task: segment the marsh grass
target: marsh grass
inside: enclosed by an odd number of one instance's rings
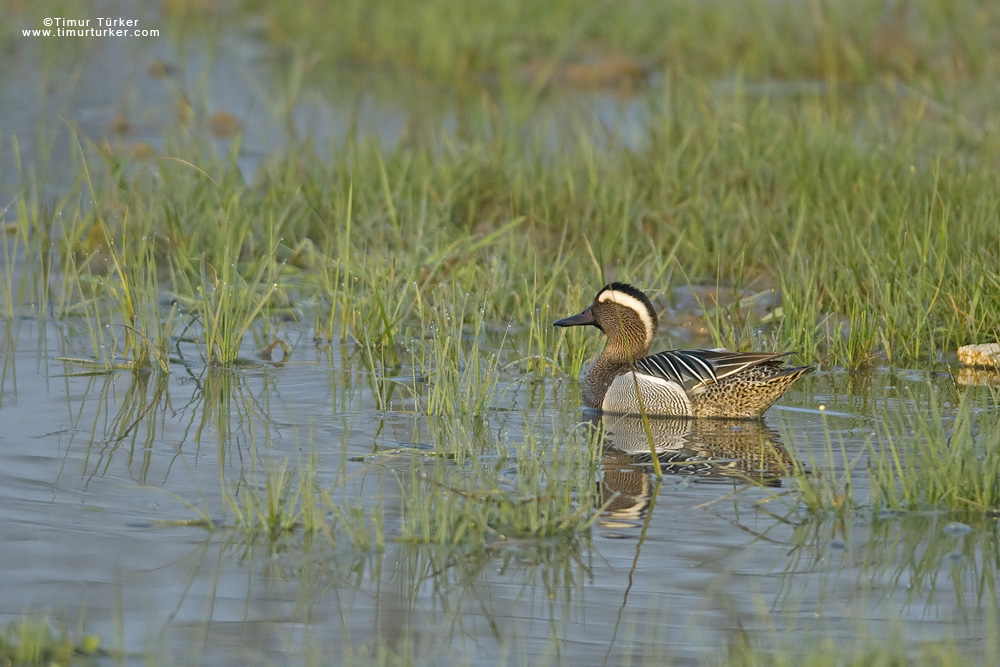
[[[70,232],[64,235],[63,257],[73,259],[78,248],[74,241],[82,241],[91,253],[85,261],[97,261],[97,271],[107,276],[107,280],[98,281],[111,305],[111,322],[117,315],[122,321],[116,325],[124,328],[124,349],[120,352],[125,361],[124,366],[133,370],[146,370],[152,367],[163,373],[168,373],[168,340],[171,333],[173,310],[166,317],[160,313],[158,277],[152,244],[148,240],[151,234],[148,218],[140,221],[140,230],[129,229],[129,208],[123,207],[113,191],[103,198],[99,198],[82,144],[74,137],[83,180],[92,202],[103,201],[104,206],[93,210],[93,214],[84,218],[91,223],[85,239],[79,239],[74,220],[70,221]],[[100,211],[103,207],[113,214],[120,213],[119,239],[115,239]],[[77,281],[91,276],[91,272],[71,271],[69,276]],[[108,355],[105,347],[105,366],[114,367],[116,354]],[[99,351],[93,325],[91,335],[96,358]],[[109,165],[112,176],[122,170],[116,165]]]
[[[719,345],[796,349],[804,359],[854,368],[883,361],[896,365],[931,362],[960,344],[995,334],[1000,306],[994,267],[1000,255],[993,228],[996,206],[987,197],[997,186],[986,146],[968,146],[954,126],[931,123],[914,111],[874,124],[889,92],[875,84],[839,106],[820,93],[791,98],[761,97],[739,83],[722,92],[680,75],[664,85],[663,100],[648,100],[636,147],[582,119],[556,131],[557,150],[546,126],[514,128],[490,116],[469,118],[462,138],[438,136],[435,143],[383,148],[375,141],[346,139],[323,155],[316,149],[290,151],[267,160],[253,185],[243,180],[234,154],[221,158],[183,141],[172,148],[185,157],[161,161],[154,179],[147,168],[118,159],[87,173],[94,212],[67,206],[63,225],[61,313],[83,312],[90,321],[95,357],[162,369],[164,341],[176,333],[177,321],[142,310],[167,289],[180,312],[196,317],[207,363],[233,364],[250,327],[270,328],[269,314],[315,307],[316,334],[351,342],[360,349],[371,374],[392,374],[416,352],[427,373],[435,355],[465,363],[454,324],[529,327],[528,343],[506,343],[497,367],[541,378],[577,374],[581,359],[597,350],[594,339],[583,353],[574,338],[549,331],[552,318],[577,311],[606,280],[627,279],[655,293],[681,281],[724,288],[761,284],[778,287],[776,309],[764,320],[739,304],[704,310],[711,335]],[[407,346],[433,329],[440,348],[433,355]],[[29,260],[40,256],[37,236],[20,236]],[[26,221],[46,217],[27,197],[21,203]],[[108,324],[124,336],[121,342],[103,339]]]
[[[942,397],[932,392],[925,398],[915,399],[903,408],[884,415],[870,444],[870,471],[874,507],[894,510],[944,509],[957,515],[1000,512],[1000,435],[996,415],[978,411],[978,400],[965,393],[960,393],[956,403],[944,403]]]
[[[263,464],[253,469],[249,476],[241,476],[234,485],[225,487],[224,504],[235,525],[236,531],[250,537],[259,535],[273,540],[296,531],[310,535],[320,534],[332,540],[331,526],[326,519],[326,510],[321,503],[324,498],[329,498],[328,493],[319,487],[316,478],[316,465],[314,460],[310,460],[292,470],[289,469],[287,461]]]
[[[319,1],[266,3],[252,0],[247,4],[266,15],[270,28],[269,37],[277,43],[323,54],[326,71],[335,63],[349,62],[468,87],[485,75],[503,75],[538,86],[567,79],[581,85],[621,85],[636,73],[623,73],[617,78],[595,72],[587,77],[563,66],[622,54],[634,57],[641,66],[672,70],[693,69],[706,79],[728,75],[735,63],[752,79],[800,80],[863,83],[888,74],[904,77],[933,76],[954,84],[996,70],[989,49],[997,45],[991,34],[966,29],[998,18],[975,2],[946,3],[941,0],[922,0],[914,8],[909,5],[884,7],[856,0],[845,2],[783,3],[779,12],[762,0],[741,3],[722,13],[711,5],[675,0],[655,4],[629,3],[596,6],[584,0],[559,0],[542,7],[525,0],[507,3],[501,8],[483,0],[476,0],[458,8],[441,0],[425,3],[415,12],[406,13],[400,0],[346,1],[336,12]],[[333,33],[317,29],[319,25],[332,25]]]
[[[763,631],[735,633],[723,664],[958,664],[979,663],[997,647],[996,621],[1000,610],[996,593],[996,563],[999,554],[995,518],[983,514],[967,515],[968,523],[957,522],[948,513],[936,510],[923,512],[875,511],[866,507],[845,517],[816,513],[797,521],[793,532],[783,539],[789,548],[781,562],[781,586],[776,600],[768,600],[761,610],[781,606],[786,612],[780,625],[766,623]],[[835,649],[823,639],[819,644],[806,637],[827,635],[822,620],[834,609],[841,610],[842,600],[811,597],[816,580],[823,580],[822,587],[849,585],[856,591],[852,604],[860,604],[861,611],[857,627],[842,633]],[[957,640],[946,626],[937,626],[923,638],[913,638],[908,619],[913,615],[944,607],[955,607],[963,623],[972,623],[981,630]],[[900,617],[870,624],[880,608],[903,610]],[[805,601],[806,608],[797,622],[791,612]],[[830,567],[816,568],[819,560],[829,561]],[[798,624],[808,618],[809,629]],[[797,636],[794,647],[786,639]]]
[[[200,305],[198,310],[203,326],[206,360],[209,364],[226,366],[235,363],[239,357],[244,336],[251,325],[264,308],[272,294],[277,288],[277,283],[263,281],[267,263],[262,261],[260,267],[249,280],[243,279],[233,265],[233,259],[226,251],[222,258],[221,271],[210,264],[203,264],[201,284],[197,288]]]
[[[597,439],[580,434],[578,439],[543,441],[536,436],[534,429],[526,429],[524,439],[508,449],[502,443],[486,441],[490,451],[477,451],[475,439],[460,433],[463,450],[451,450],[449,457],[436,457],[425,465],[413,469],[408,479],[404,479],[403,520],[399,539],[405,542],[480,546],[512,539],[536,540],[577,535],[589,527],[599,508],[596,461]]]
[[[644,116],[630,141],[581,116],[559,128],[507,123],[501,113],[460,112],[462,132],[386,148],[373,140],[348,137],[324,147],[294,147],[264,162],[251,184],[238,168],[238,141],[227,156],[213,155],[191,140],[171,136],[156,169],[105,154],[87,158],[87,179],[64,198],[58,243],[62,267],[45,266],[45,228],[55,218],[26,193],[19,200],[18,220],[34,221],[3,247],[6,268],[18,252],[38,275],[60,271],[59,317],[83,317],[94,359],[108,368],[167,370],[167,343],[181,331],[197,331],[205,366],[193,435],[200,444],[217,432],[221,465],[242,442],[262,446],[250,431],[263,412],[232,377],[248,331],[270,331],[277,301],[305,308],[318,330],[360,362],[381,410],[394,408],[390,388],[408,374],[417,412],[461,425],[437,443],[440,456],[401,474],[407,491],[402,539],[420,543],[485,542],[512,535],[535,539],[586,531],[595,502],[584,479],[591,461],[558,438],[491,445],[489,452],[466,449],[505,397],[501,389],[525,381],[539,388],[533,399],[544,405],[553,378],[574,380],[601,344],[600,337],[554,330],[552,321],[582,309],[606,280],[627,279],[654,292],[679,282],[735,289],[759,283],[777,286],[781,302],[765,323],[745,303],[701,308],[712,339],[730,347],[795,349],[805,361],[859,368],[873,363],[926,364],[958,344],[995,333],[1000,310],[994,193],[998,185],[988,142],[972,143],[952,122],[935,122],[919,109],[934,101],[929,93],[915,93],[894,116],[883,115],[894,89],[875,81],[845,101],[835,87],[792,95],[760,95],[740,77],[721,90],[680,71],[663,80],[660,97],[641,102]],[[883,419],[871,448],[874,503],[889,508],[997,507],[997,489],[971,471],[993,470],[986,439],[967,416],[946,433],[920,421],[897,425]],[[247,533],[282,533],[315,523],[317,510],[337,514],[318,486],[279,467],[245,478],[228,492],[232,514]],[[851,481],[862,463],[833,435],[795,476],[798,505],[844,515],[855,505]],[[339,520],[358,542],[374,543],[367,518],[346,503]],[[18,309],[10,280],[3,288],[6,318]],[[907,429],[922,433],[912,450]],[[165,291],[178,308],[160,306]],[[73,205],[84,191],[93,204]]]
[[[96,635],[83,633],[82,628],[73,634],[65,628],[53,629],[50,619],[44,616],[26,615],[0,628],[0,657],[10,664],[30,666],[55,665],[70,665],[92,660],[98,652],[100,638]]]
[[[72,225],[82,216],[79,206],[73,202],[79,197],[79,182],[55,201],[41,199],[34,187],[23,187],[3,206],[0,224],[3,228],[4,278],[0,283],[0,316],[9,317],[28,314],[43,319],[49,315],[53,286],[60,283],[63,271],[53,237],[59,236],[56,231],[63,219],[63,211]],[[17,168],[17,176],[21,183],[31,179],[22,166],[18,137],[11,137],[11,148]],[[56,311],[65,312],[61,303]]]
[[[834,434],[826,421],[823,442],[819,447],[807,447],[792,433],[785,433],[785,440],[793,454],[791,476],[796,493],[787,500],[813,514],[831,514],[843,521],[860,503],[853,493],[853,479],[864,464],[859,455],[852,456],[848,453],[847,444],[842,434]]]
[[[157,270],[150,243],[125,241],[121,246],[112,238],[103,220],[94,221],[93,232],[102,237],[82,268],[71,264],[67,277],[77,293],[93,295],[79,303],[88,331],[93,353],[93,359],[68,359],[87,366],[102,366],[108,370],[154,371],[165,374],[169,373],[169,343],[174,324],[175,308],[165,309],[160,306]],[[108,275],[96,276],[87,271],[86,262],[92,261],[99,253]],[[123,236],[127,238],[127,214],[123,226]]]
[[[456,296],[451,308],[432,321],[429,350],[423,350],[414,369],[429,377],[431,386],[426,403],[427,415],[444,415],[452,418],[470,416],[481,419],[486,418],[491,409],[500,377],[500,360],[506,335],[496,350],[483,349],[486,307],[484,303],[477,311],[467,333],[464,323],[465,315],[470,309],[467,295],[460,297]]]
[[[913,513],[908,515],[896,515],[873,523],[871,539],[862,547],[867,562],[872,564],[868,571],[873,575],[894,582],[907,581],[907,603],[920,604],[954,602],[966,617],[995,617],[998,612],[996,563],[1000,555],[994,517],[967,515],[969,523],[957,522],[947,515]]]
[[[781,561],[782,582],[778,599],[785,608],[793,608],[816,584],[810,577],[856,579],[868,604],[912,605],[917,609],[935,605],[956,607],[963,618],[989,618],[998,614],[996,564],[1000,551],[993,516],[966,514],[964,522],[943,511],[903,512],[863,508],[844,517],[830,513],[812,514],[798,519],[791,535],[786,538],[788,558]],[[815,571],[814,562],[824,558],[833,558],[833,570]],[[815,610],[822,615],[825,601]]]
[[[857,636],[849,640],[818,635],[805,639],[798,633],[769,628],[766,632],[752,635],[744,631],[735,633],[724,655],[715,660],[709,660],[704,664],[743,667],[790,667],[794,666],[813,667],[833,667],[841,665],[891,666],[898,665],[960,665],[978,662],[984,655],[988,655],[999,644],[995,628],[990,628],[982,645],[972,650],[959,639],[947,638],[936,640],[913,641],[906,638],[904,629],[898,626],[891,628],[887,637],[863,627],[858,628]],[[798,638],[792,642],[787,639],[790,635]]]
[[[219,230],[205,235],[208,246],[199,253],[174,252],[169,258],[173,261],[175,286],[185,296],[194,297],[189,306],[200,324],[203,335],[205,360],[210,365],[230,366],[238,360],[245,334],[262,313],[266,313],[274,297],[279,294],[277,252],[282,240],[280,235],[286,210],[279,206],[264,212],[242,198],[243,193],[240,187],[234,195],[226,197],[224,189],[211,195],[219,209],[205,213],[215,220],[208,225]]]
[[[334,483],[323,483],[318,475],[316,459],[314,454],[290,468],[287,459],[280,461],[255,461],[233,481],[225,478],[222,483],[222,516],[214,520],[203,502],[201,507],[186,503],[196,515],[196,521],[231,544],[247,548],[260,543],[306,548],[318,541],[330,548],[340,546],[354,553],[382,552],[392,535],[386,536],[381,502],[365,502],[345,491],[355,476],[366,471],[340,475]]]
[[[205,361],[211,365],[233,365],[238,358],[245,333],[267,313],[289,314],[288,294],[279,289],[279,249],[284,247],[279,233],[290,209],[279,201],[262,211],[260,202],[250,201],[241,180],[234,177],[238,147],[227,160],[207,155],[204,169],[187,160],[166,161],[154,179],[147,170],[99,147],[77,141],[76,152],[91,207],[79,208],[44,233],[58,239],[61,258],[61,291],[57,311],[63,315],[80,315],[88,328],[95,363],[113,369],[169,371],[169,342],[176,332],[178,307],[192,316],[203,338]],[[298,242],[289,254],[294,262],[307,254],[306,242]],[[162,199],[164,188],[172,188],[181,197],[172,201]],[[172,305],[164,305],[164,279]]]
[[[18,264],[18,258],[23,257],[26,241],[17,231],[16,226],[8,230],[5,216],[0,214],[0,249],[3,271],[3,275],[0,279],[0,311],[5,319],[9,320],[13,319],[15,312],[15,285],[14,280],[15,268]]]
[[[412,458],[409,467],[384,469],[382,475],[394,473],[400,477],[402,520],[397,530],[386,534],[380,506],[372,508],[337,491],[363,470],[341,476],[333,487],[318,485],[314,460],[304,461],[293,470],[286,463],[254,464],[250,472],[239,477],[235,484],[225,486],[224,506],[234,532],[247,538],[285,539],[295,536],[323,537],[333,543],[345,539],[352,549],[382,549],[388,539],[417,544],[448,545],[468,552],[508,541],[566,539],[585,533],[601,505],[596,480],[596,439],[580,436],[587,446],[573,440],[564,443],[544,442],[530,434],[510,449],[479,428],[455,431],[449,426],[435,436],[444,440],[434,456]],[[215,529],[224,529],[227,522],[214,522]]]
[[[950,392],[924,388],[919,383],[906,388],[893,390],[873,405],[872,431],[863,436],[867,444],[859,450],[849,444],[857,437],[833,425],[843,416],[825,419],[822,442],[806,444],[794,433],[782,431],[795,461],[792,477],[795,495],[775,494],[790,504],[792,510],[820,516],[832,515],[843,521],[856,513],[939,513],[963,522],[996,516],[1000,509],[1000,447],[995,414],[981,409],[983,395],[996,391],[989,389],[955,389]],[[859,479],[867,493],[862,494],[856,487]]]
[[[731,288],[760,283],[778,286],[780,303],[763,322],[747,303],[701,307],[712,339],[732,347],[796,349],[804,360],[860,368],[876,362],[924,364],[973,336],[991,335],[999,308],[994,205],[986,196],[996,185],[985,146],[967,146],[954,126],[931,123],[913,108],[873,126],[866,120],[884,107],[887,90],[872,84],[848,104],[818,93],[785,98],[754,95],[740,80],[722,92],[680,75],[664,84],[663,99],[649,102],[637,147],[578,120],[569,132],[557,131],[557,150],[545,128],[513,128],[488,115],[464,126],[464,135],[385,149],[375,141],[347,139],[322,155],[314,148],[272,156],[252,185],[243,180],[234,153],[221,159],[180,141],[172,148],[185,157],[162,162],[156,178],[135,164],[111,162],[87,175],[95,211],[76,210],[65,223],[62,245],[65,314],[83,312],[97,359],[163,370],[164,342],[177,333],[174,317],[157,308],[162,284],[203,337],[205,403],[196,439],[211,425],[231,445],[238,425],[259,411],[224,386],[212,367],[234,365],[250,328],[268,329],[275,299],[315,309],[312,322],[362,364],[381,409],[390,409],[393,382],[409,374],[418,412],[464,424],[487,423],[508,385],[578,377],[584,362],[601,346],[600,337],[554,330],[552,320],[579,311],[606,280],[626,279],[655,291],[678,281]],[[553,497],[519,452],[516,465],[534,482],[518,493],[507,495],[485,481],[514,463],[499,445],[491,464],[470,467],[460,446],[448,450],[463,462],[437,458],[411,487],[426,495],[412,505],[405,539],[430,542],[505,534],[549,535],[586,502],[569,509],[567,484]],[[942,492],[920,492],[908,479],[931,480],[933,453],[906,453],[894,430],[881,430],[886,446],[872,448],[878,502],[888,507],[962,503],[996,507],[995,489],[951,484],[956,502]],[[835,438],[795,476],[800,502],[812,511],[847,512],[854,504],[851,478],[859,464]],[[277,515],[263,479],[264,499],[239,507],[246,526],[290,525]],[[481,488],[449,479],[454,468],[469,472]],[[45,218],[24,199],[25,219]],[[941,433],[929,433],[926,442],[944,443]],[[584,530],[586,515],[566,523]],[[449,501],[467,514],[446,514]],[[292,482],[272,471],[284,489]]]

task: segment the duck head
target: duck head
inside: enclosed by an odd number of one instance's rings
[[[658,323],[656,312],[647,296],[640,290],[626,283],[613,282],[601,289],[597,294],[592,304],[579,314],[558,320],[554,324],[561,327],[592,325],[603,331],[608,338],[608,352],[619,354],[632,360],[645,356],[653,341]]]

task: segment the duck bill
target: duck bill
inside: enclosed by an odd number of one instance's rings
[[[592,307],[588,307],[588,308],[576,315],[557,320],[554,324],[555,326],[564,327],[587,325],[596,325],[596,320],[592,312]]]

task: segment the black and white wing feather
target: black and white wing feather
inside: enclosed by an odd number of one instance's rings
[[[688,349],[665,351],[639,359],[634,365],[637,372],[654,377],[677,383],[689,391],[717,382],[758,365],[780,365],[782,358],[790,353],[775,354],[767,353],[741,353],[718,350]]]

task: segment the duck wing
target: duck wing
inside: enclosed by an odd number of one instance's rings
[[[654,377],[677,383],[689,391],[701,385],[709,385],[758,365],[769,365],[780,366],[784,357],[791,353],[750,353],[730,352],[722,350],[686,349],[665,351],[639,359],[634,363],[635,371]]]

